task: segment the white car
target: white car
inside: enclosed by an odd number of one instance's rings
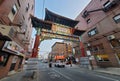
[[[65,63],[60,61],[58,61],[53,65],[56,67],[60,67],[64,68],[65,67]]]
[[[29,59],[25,61],[25,64],[38,64],[38,59],[33,58],[29,58]]]

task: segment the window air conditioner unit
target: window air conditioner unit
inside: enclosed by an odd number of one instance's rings
[[[111,35],[106,37],[108,38],[106,39],[110,40],[115,39],[115,36],[113,35]]]
[[[11,39],[11,36],[13,38],[14,37],[16,33],[15,34],[16,30],[11,26],[9,26],[0,24],[0,33],[4,36],[10,39]],[[4,38],[3,37],[3,39],[4,39]]]

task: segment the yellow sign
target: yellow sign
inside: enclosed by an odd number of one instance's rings
[[[67,27],[63,26],[65,25],[53,24],[52,27],[52,31],[55,33],[67,35],[71,35],[71,29]]]

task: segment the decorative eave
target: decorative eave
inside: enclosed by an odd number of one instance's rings
[[[73,35],[81,36],[84,32],[85,34],[85,30],[81,30],[75,29],[73,31]]]
[[[38,19],[38,18],[31,15],[32,24],[34,28],[41,28],[51,30],[52,24],[51,22],[48,22],[41,19]]]
[[[50,21],[56,23],[68,26],[73,28],[77,25],[79,21],[76,21],[66,17],[61,16],[50,11],[46,8],[45,11],[45,19],[46,21]]]

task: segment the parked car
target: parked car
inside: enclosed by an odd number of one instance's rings
[[[29,59],[25,61],[25,64],[38,64],[38,59],[33,58],[29,58]]]
[[[48,60],[44,59],[43,61],[42,59],[42,63],[48,63]]]

